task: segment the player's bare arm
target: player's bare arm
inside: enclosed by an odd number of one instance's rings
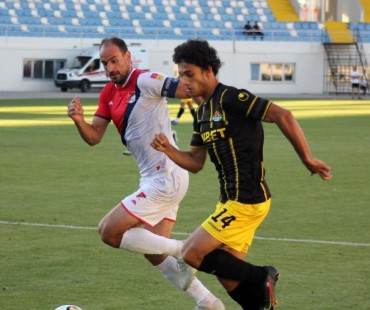
[[[171,144],[166,136],[161,133],[155,136],[151,144],[152,147],[158,151],[164,152],[166,155],[178,165],[184,169],[190,172],[195,173],[199,172],[204,166],[206,160],[207,152],[205,148],[194,148],[187,152],[181,151],[176,148]]]
[[[87,123],[84,118],[84,111],[79,97],[77,95],[68,105],[67,111],[68,115],[74,122],[81,136],[86,143],[92,146],[97,144],[101,141],[107,127],[109,123],[107,120],[95,116],[91,124]]]
[[[269,108],[266,115],[264,121],[274,123],[278,126],[281,131],[290,142],[293,146],[300,158],[303,163],[313,176],[313,174],[317,174],[324,180],[329,180],[332,178],[330,166],[318,159],[314,158],[311,154],[308,142],[301,127],[293,115],[290,111],[272,103]]]

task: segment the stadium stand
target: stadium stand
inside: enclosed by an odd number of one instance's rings
[[[104,37],[110,35],[116,35],[128,38],[150,39],[154,38],[173,39],[184,39],[190,37],[201,37],[214,40],[251,40],[252,38],[244,36],[242,31],[246,21],[258,22],[262,29],[265,40],[290,41],[302,40],[307,41],[321,41],[323,28],[319,23],[310,24],[295,22],[277,22],[267,0],[239,1],[232,0],[224,1],[218,0],[214,1],[206,0],[197,1],[187,0],[43,0],[22,0],[18,2],[8,1],[0,2],[0,35],[15,36],[77,37],[87,38]]]
[[[295,22],[299,21],[299,18],[290,0],[267,0],[268,3],[274,13],[275,16],[277,21],[295,21]]]
[[[264,40],[271,41],[307,41],[318,42],[330,38],[326,33],[324,24],[315,22],[301,22],[297,20],[297,15],[292,15],[291,10],[286,13],[274,13],[275,9],[269,5],[275,1],[261,0],[244,1],[228,0],[218,0],[214,1],[206,0],[195,1],[191,0],[27,0],[17,1],[7,0],[0,2],[0,36],[60,37],[99,38],[114,35],[126,38],[153,39],[177,39],[181,40],[191,37],[200,37],[211,40],[253,40],[253,38],[243,35],[243,28],[247,20],[254,22],[258,22],[264,35]],[[362,37],[365,42],[370,42],[366,26]],[[354,31],[351,24],[349,30]]]
[[[357,41],[362,42],[360,43],[368,42],[369,44],[370,40],[370,23],[349,23],[348,28],[353,34],[357,39]]]
[[[352,34],[352,32],[349,28],[348,24],[342,22],[334,21],[327,21],[326,23],[325,21],[325,26],[328,32],[331,44],[332,43],[351,43],[355,42],[355,38]]]

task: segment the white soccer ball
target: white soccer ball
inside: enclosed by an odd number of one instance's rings
[[[58,307],[54,310],[83,310],[79,307],[74,305],[63,305]]]

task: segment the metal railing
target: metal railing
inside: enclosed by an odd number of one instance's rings
[[[27,27],[16,25],[2,25],[0,28],[0,36],[5,37],[40,37],[63,38],[80,38],[85,39],[96,38],[101,39],[110,36],[115,36],[127,39],[176,40],[182,40],[190,38],[201,38],[209,40],[234,41],[277,41],[300,42],[322,42],[325,37],[325,31],[321,30],[298,30],[282,29],[262,30],[263,36],[244,35],[242,29],[213,29],[191,28],[178,29],[166,28],[153,28],[115,27],[75,26],[58,28],[58,26],[34,25],[28,25]]]

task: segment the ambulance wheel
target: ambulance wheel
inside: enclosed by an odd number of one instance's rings
[[[81,81],[80,87],[81,91],[82,92],[84,93],[90,90],[90,85],[89,81],[85,80]]]
[[[66,87],[61,87],[61,91],[63,92],[67,92],[68,88]]]

